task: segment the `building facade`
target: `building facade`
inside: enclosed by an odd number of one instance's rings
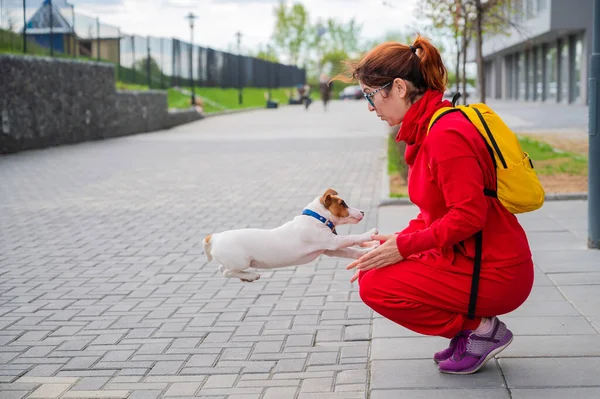
[[[512,0],[515,11],[509,14],[514,26],[506,35],[486,35],[483,41],[483,54],[485,65],[487,98],[572,104],[587,104],[588,100],[587,86],[588,64],[592,49],[593,9],[593,0]],[[469,50],[471,60],[475,59],[475,50],[472,45]]]

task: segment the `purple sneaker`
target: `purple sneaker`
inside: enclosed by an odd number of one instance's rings
[[[452,356],[446,360],[439,363],[440,372],[454,374],[471,374],[476,372],[485,365],[487,361],[506,348],[513,341],[513,335],[511,331],[507,329],[506,325],[495,317],[491,319],[492,327],[488,333],[482,334],[459,335],[456,344],[456,348]]]
[[[471,332],[470,330],[464,330],[459,332],[456,336],[452,338],[449,344],[448,348],[441,351],[435,353],[433,357],[434,361],[439,364],[439,363],[448,359],[454,354],[457,344],[458,340],[462,337],[468,337]]]

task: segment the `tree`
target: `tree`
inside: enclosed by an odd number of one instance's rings
[[[465,68],[466,60],[466,52],[470,42],[474,37],[475,43],[477,70],[477,83],[479,90],[481,102],[485,102],[486,98],[485,66],[483,56],[483,37],[487,34],[508,34],[512,28],[520,32],[522,27],[513,21],[511,17],[515,15],[515,5],[518,6],[522,3],[509,0],[455,0],[456,7],[454,13],[459,16],[461,30],[463,63],[463,93],[466,88]],[[423,2],[428,3],[431,8],[442,7],[452,0],[420,0]]]
[[[341,23],[334,19],[330,18],[327,21],[327,30],[330,40],[330,46],[332,50],[342,50],[349,54],[355,53],[359,51],[359,39],[363,25],[358,24],[354,18],[352,19],[346,24]]]
[[[275,7],[274,12],[276,18],[276,22],[273,37],[274,42],[281,52],[287,55],[291,64],[298,65],[300,55],[307,41],[309,32],[309,14],[303,5],[299,3],[294,3],[290,9],[283,0],[280,0],[280,3]]]
[[[323,66],[328,65],[329,67],[329,72],[330,76],[335,76],[339,74],[343,71],[343,62],[349,58],[348,54],[343,50],[334,50],[326,53],[321,59],[321,63]]]
[[[486,93],[485,68],[483,57],[483,36],[486,34],[509,34],[510,29],[516,29],[518,33],[522,34],[522,26],[514,21],[513,17],[522,11],[515,9],[522,4],[509,0],[468,0],[474,8],[474,20],[476,43],[476,57],[478,76],[478,84],[480,91],[480,101],[485,103]]]
[[[359,40],[362,27],[353,19],[346,23],[340,22],[330,17],[325,23],[318,21],[311,31],[312,40],[309,43],[310,51],[316,52],[317,61],[316,63],[319,75],[324,69],[329,69],[329,73],[333,76],[341,72],[342,68],[342,62],[347,59],[357,56],[360,49]]]
[[[366,40],[361,49],[361,53],[366,53],[378,45],[385,42],[395,42],[402,43],[408,45],[412,43],[415,38],[415,34],[400,30],[396,30],[392,31],[388,31],[379,39]]]
[[[307,58],[310,59],[310,52],[313,51],[316,53],[316,61],[315,63],[318,76],[323,71],[324,63],[324,56],[328,51],[328,42],[326,37],[327,29],[324,22],[319,19],[315,25],[311,26],[309,35],[308,48],[308,54]]]
[[[136,73],[137,77],[142,79],[145,77],[146,81],[142,82],[147,84],[147,80],[150,79],[150,83],[157,84],[162,87],[163,83],[164,76],[160,66],[157,61],[157,60],[152,57],[145,57],[136,61],[133,65],[133,72],[131,73]],[[185,60],[187,61],[189,65],[189,61]]]
[[[467,104],[467,91],[466,87],[467,83],[466,71],[467,57],[467,51],[473,35],[473,10],[472,3],[467,0],[460,0],[460,7],[459,11],[461,16],[462,40],[462,84],[463,104]]]
[[[456,93],[461,91],[459,87],[462,79],[462,90],[463,94],[466,92],[466,50],[468,47],[471,35],[470,28],[471,24],[468,15],[467,5],[464,0],[421,0],[418,6],[417,11],[420,16],[424,16],[431,21],[429,30],[433,30],[445,37],[452,37],[455,50],[454,79]],[[462,56],[462,77],[461,74],[461,54]],[[466,96],[463,95],[463,101],[466,101]]]
[[[454,43],[456,51],[455,78],[456,80],[456,91],[460,91],[458,85],[460,74],[460,53],[461,55],[460,42],[461,31],[460,22],[460,0],[422,0],[414,11],[421,17],[425,16],[432,23],[427,30],[432,30],[445,35],[451,35],[454,39]]]
[[[259,45],[257,54],[252,55],[256,58],[276,63],[279,63],[279,60],[271,45],[268,44],[266,50],[264,49],[262,45]]]

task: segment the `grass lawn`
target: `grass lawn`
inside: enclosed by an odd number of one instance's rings
[[[266,105],[264,94],[268,92],[268,88],[244,88],[242,94],[243,103],[239,104],[239,97],[238,89],[210,87],[211,88],[195,88],[196,95],[204,100],[204,110],[208,113],[216,112],[225,110],[255,107],[265,107]],[[190,88],[182,88],[183,93],[179,90],[171,88],[167,91],[169,108],[188,108],[190,105]],[[271,96],[274,101],[278,100],[280,105],[286,105],[288,101],[288,92],[293,92],[292,88],[271,89]],[[117,88],[121,90],[148,90],[148,87],[144,85],[136,85],[117,82]]]
[[[125,83],[117,80],[116,84],[116,88],[120,90],[131,90],[144,91],[149,90],[148,86],[146,85],[142,85]]]
[[[396,133],[388,134],[388,173],[390,177],[390,197],[408,197],[407,187],[407,183],[404,178],[406,174],[407,166],[404,160],[404,156],[395,140]]]
[[[544,142],[535,140],[528,137],[518,137],[524,151],[528,153],[534,162],[534,167],[539,175],[543,175],[550,176],[558,174],[580,175],[587,175],[588,169],[588,161],[586,157],[582,155],[556,149],[550,145]]]

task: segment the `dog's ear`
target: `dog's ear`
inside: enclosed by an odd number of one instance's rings
[[[326,191],[321,198],[321,203],[326,207],[324,208],[329,208],[333,200],[331,196],[339,194],[334,190],[330,188],[326,190]]]
[[[323,195],[323,198],[327,196],[328,194],[331,195],[338,195],[338,193],[334,190],[330,188],[329,187]]]
[[[324,208],[329,208],[331,205],[333,201],[331,194],[327,194],[322,197],[321,198],[321,203],[326,207]]]

